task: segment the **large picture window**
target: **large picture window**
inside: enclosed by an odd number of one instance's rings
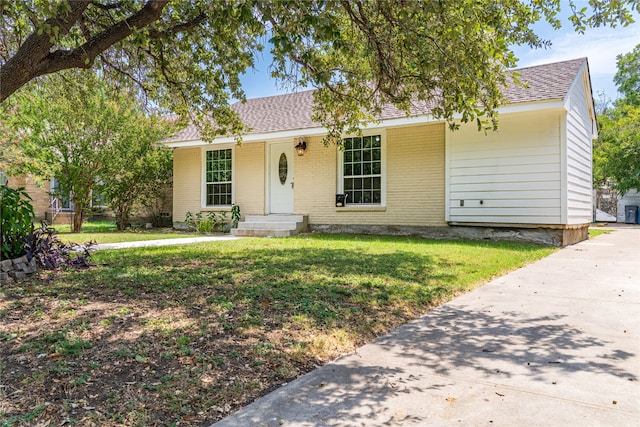
[[[372,135],[374,136],[354,137],[344,139],[343,167],[344,193],[348,195],[347,200],[347,204],[381,204],[382,200],[382,164],[381,139],[380,135]]]
[[[223,149],[221,150],[206,151],[206,206],[232,205],[232,149]]]

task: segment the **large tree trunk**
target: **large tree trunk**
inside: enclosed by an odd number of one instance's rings
[[[74,209],[74,213],[72,227],[72,232],[75,233],[79,233],[81,230],[84,218],[85,213],[83,209],[79,206],[76,205]]]
[[[117,227],[119,231],[125,231],[127,226],[127,224],[129,217],[129,209],[123,209],[122,207],[118,207],[116,211],[116,221]]]

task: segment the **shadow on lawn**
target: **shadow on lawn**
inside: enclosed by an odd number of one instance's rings
[[[266,302],[291,314],[305,314],[317,325],[325,325],[332,315],[326,310],[337,312],[340,307],[351,303],[364,306],[383,306],[403,300],[414,306],[428,306],[458,289],[459,277],[450,271],[455,264],[406,251],[380,254],[371,254],[343,249],[285,249],[279,248],[251,249],[224,255],[204,245],[202,253],[195,248],[188,254],[175,257],[165,248],[146,248],[143,256],[133,256],[127,251],[114,251],[102,258],[106,264],[87,271],[75,273],[67,278],[66,292],[72,293],[90,284],[97,289],[91,298],[113,297],[113,292],[133,297],[139,300],[149,299],[158,300],[158,293],[166,294],[166,299],[188,306],[191,294],[208,294],[208,302],[242,304],[259,308]]]
[[[306,355],[304,360],[287,353],[294,344],[336,327],[365,341],[389,327],[405,322],[458,291],[464,281],[462,263],[415,252],[401,245],[429,245],[428,241],[395,239],[401,243],[395,252],[373,253],[366,251],[367,237],[352,248],[331,247],[348,238],[325,236],[313,238],[327,243],[328,247],[282,248],[277,240],[254,248],[229,243],[223,250],[212,244],[99,252],[94,256],[97,266],[85,271],[52,274],[49,280],[32,280],[28,286],[7,289],[1,297],[13,305],[5,315],[6,324],[28,318],[34,320],[20,323],[20,339],[7,339],[0,353],[7,356],[14,384],[48,373],[40,383],[33,381],[30,387],[35,402],[47,393],[55,404],[91,396],[94,388],[75,376],[90,372],[92,381],[113,392],[114,406],[106,411],[117,412],[117,402],[138,402],[141,414],[156,404],[166,407],[141,420],[140,424],[166,424],[185,413],[214,421],[224,415],[211,407],[229,405],[234,409],[322,362]],[[364,371],[355,367],[342,367],[338,377],[355,381],[364,375],[371,392],[365,397],[350,392],[339,399],[375,412],[377,402],[405,392],[389,384],[402,384],[402,390],[420,391],[424,387],[402,369]],[[82,336],[92,347],[80,349],[81,356],[64,354],[48,357],[59,348],[72,350],[74,342],[64,342],[67,337]],[[416,347],[401,351],[415,363],[430,363],[429,354]],[[325,406],[326,416],[345,416],[343,422],[366,422],[366,413],[355,419],[329,405]],[[295,331],[286,323],[294,317],[304,317],[312,328]],[[164,390],[180,389],[186,381],[195,381],[181,396],[157,397]],[[106,395],[96,394],[96,402],[90,401],[85,405],[104,408]],[[451,358],[458,352],[459,363],[465,362],[465,350],[454,348]],[[310,402],[320,407],[327,404],[323,399],[310,397]],[[57,424],[71,415],[62,409]],[[210,377],[210,383],[199,385],[199,378]],[[92,368],[91,361],[106,367]],[[433,332],[446,325],[434,325]],[[57,372],[59,364],[66,370]],[[443,384],[430,384],[436,389]],[[595,346],[595,342],[580,344]]]
[[[622,349],[620,343],[607,341],[573,328],[569,316],[561,315],[530,316],[522,312],[478,312],[458,303],[435,309],[424,317],[402,326],[351,355],[323,367],[310,376],[306,376],[256,402],[245,411],[235,414],[215,425],[221,427],[238,425],[253,426],[276,426],[283,419],[287,424],[325,426],[409,425],[438,425],[455,422],[448,409],[447,396],[464,394],[455,378],[471,378],[474,390],[468,398],[476,397],[480,404],[495,396],[496,387],[507,386],[506,390],[522,389],[524,381],[539,394],[568,398],[582,393],[582,388],[588,387],[594,396],[599,396],[601,387],[626,393],[638,379],[635,373],[623,368],[638,355]],[[584,373],[591,373],[599,380],[591,384],[584,384]],[[557,387],[555,380],[563,385]],[[411,400],[405,397],[410,392]]]

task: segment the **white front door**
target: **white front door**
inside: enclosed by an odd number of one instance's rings
[[[277,214],[292,214],[294,207],[294,178],[293,174],[294,152],[293,142],[287,142],[270,144],[269,167],[270,213]]]

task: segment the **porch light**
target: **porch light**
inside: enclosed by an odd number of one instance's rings
[[[306,149],[307,145],[303,138],[301,137],[300,137],[296,139],[297,141],[297,145],[295,145],[295,149],[298,156],[303,156]]]

